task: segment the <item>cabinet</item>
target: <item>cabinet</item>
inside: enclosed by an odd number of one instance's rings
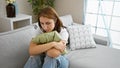
[[[15,15],[17,16],[12,18],[4,17],[0,17],[0,32],[3,32],[12,30],[22,27],[29,25],[33,24],[32,23],[32,16],[25,14],[17,14],[19,15]]]

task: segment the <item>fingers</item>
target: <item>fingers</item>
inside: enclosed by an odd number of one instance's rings
[[[53,48],[59,49],[57,50],[62,50],[63,47],[61,45],[57,45]]]
[[[54,42],[51,44],[55,46],[53,47],[61,52],[63,52],[65,50],[66,46],[66,41],[64,40],[59,41],[61,42]]]
[[[58,42],[56,46],[54,48],[58,49],[60,52],[63,52],[66,47],[66,45],[65,41],[62,41]]]
[[[63,45],[66,45],[66,41],[64,40],[59,41],[63,43]]]
[[[53,49],[49,49],[47,52],[47,55],[54,58],[59,56],[61,53],[60,51],[54,48],[51,48]]]

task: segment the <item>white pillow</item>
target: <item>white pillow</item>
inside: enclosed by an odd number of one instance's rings
[[[73,19],[71,15],[69,14],[70,15],[61,16],[60,19],[62,21],[63,25],[67,27],[68,26],[72,25],[73,21]]]
[[[94,40],[91,32],[90,25],[71,25],[73,26],[68,26],[67,29],[70,35],[70,48],[71,50],[75,50],[83,48],[91,48],[96,47],[96,44]]]

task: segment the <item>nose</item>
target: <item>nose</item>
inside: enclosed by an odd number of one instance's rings
[[[44,24],[43,26],[44,30],[47,30],[47,25]]]

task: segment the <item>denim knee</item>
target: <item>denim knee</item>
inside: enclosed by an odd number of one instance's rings
[[[41,60],[40,56],[30,56],[24,67],[25,68],[42,68],[41,62],[40,58]]]
[[[43,68],[57,68],[56,58],[51,58],[53,57],[46,56],[44,60]]]
[[[57,67],[60,68],[68,68],[69,67],[69,63],[68,59],[64,56],[60,56],[56,58],[57,60],[57,65],[58,63]]]

